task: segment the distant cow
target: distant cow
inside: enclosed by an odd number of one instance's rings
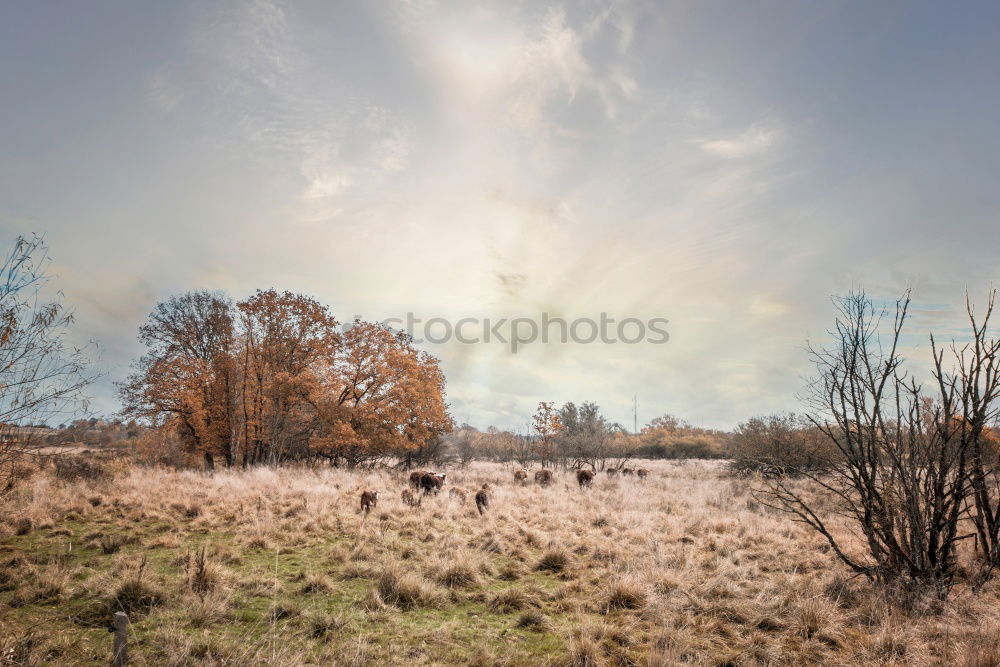
[[[514,478],[516,483],[523,484],[527,483],[528,477],[528,473],[524,468],[517,470],[514,474]]]
[[[366,490],[362,492],[360,499],[361,507],[362,511],[366,514],[377,505],[377,492],[375,491]]]
[[[431,493],[437,494],[442,489],[446,479],[446,473],[425,472],[419,479],[419,487],[424,494]]]
[[[410,473],[409,480],[409,484],[415,489],[421,489],[421,480],[424,475],[428,474],[428,471],[422,470],[416,470]]]
[[[551,483],[553,476],[552,471],[547,469],[542,469],[535,472],[534,478],[535,482],[543,486],[547,486]]]
[[[645,479],[648,475],[650,471],[644,468],[640,468],[636,470],[636,475],[641,479]]]
[[[468,492],[464,489],[456,487],[452,487],[449,491],[449,495],[453,498],[460,500],[463,504],[466,501]]]
[[[482,488],[476,493],[475,498],[476,506],[481,516],[483,515],[485,510],[489,505],[489,486],[485,483]]]
[[[617,475],[619,471],[618,470],[617,468],[607,468],[606,473],[609,477],[613,477]]]
[[[588,487],[592,486],[595,475],[593,471],[584,469],[579,469],[576,473],[577,480],[580,488]]]
[[[623,476],[629,476],[633,475],[635,471],[631,468],[624,467],[620,469],[620,471]]]
[[[415,497],[413,493],[408,489],[403,489],[401,494],[401,498],[404,504],[411,507],[416,507],[420,506],[422,500],[422,496]]]

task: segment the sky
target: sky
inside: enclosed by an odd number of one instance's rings
[[[911,287],[915,310],[906,352],[927,358],[926,332],[959,337],[965,290],[980,302],[996,279],[1000,236],[997,111],[1000,106],[1000,5],[988,2],[564,2],[389,0],[378,2],[246,0],[148,3],[67,1],[3,4],[0,22],[0,243],[43,232],[51,252],[53,283],[76,314],[73,339],[97,343],[93,409],[106,414],[119,409],[113,386],[139,352],[136,331],[157,301],[191,289],[222,289],[239,298],[269,287],[309,294],[329,305],[338,318],[521,318],[665,318],[666,343],[536,342],[518,348],[494,342],[420,344],[441,359],[453,413],[458,421],[524,429],[538,401],[597,401],[611,418],[632,426],[634,396],[640,425],[665,412],[708,427],[729,428],[752,415],[801,409],[800,396],[811,371],[805,343],[824,341],[835,314],[830,298],[859,288],[888,301]]]

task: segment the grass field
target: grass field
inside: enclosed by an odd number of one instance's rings
[[[598,478],[592,490],[579,489],[570,473],[557,472],[553,486],[515,485],[511,469],[488,463],[450,470],[445,491],[412,509],[400,502],[404,473],[259,469],[214,475],[136,468],[122,470],[113,480],[62,482],[43,474],[35,477],[4,502],[0,538],[0,663],[107,664],[111,652],[110,617],[119,608],[130,614],[130,656],[134,664],[579,664],[950,664],[983,666],[1000,664],[1000,596],[994,583],[976,597],[960,585],[947,604],[901,601],[850,576],[814,534],[753,500],[746,481],[730,478],[719,463],[651,463],[648,480]],[[485,517],[447,493],[450,486],[474,489],[492,484],[492,504]],[[379,505],[366,517],[357,500],[363,487],[379,491]]]

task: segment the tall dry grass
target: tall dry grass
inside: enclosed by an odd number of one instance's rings
[[[485,516],[448,493],[427,497],[416,509],[401,502],[406,475],[392,471],[262,469],[213,475],[135,467],[114,479],[65,482],[41,474],[6,501],[0,535],[5,550],[0,577],[0,609],[19,609],[17,614],[0,614],[0,650],[38,663],[48,647],[31,633],[26,620],[93,600],[108,611],[123,599],[135,608],[150,640],[137,654],[148,663],[296,663],[334,658],[346,663],[621,664],[997,664],[1000,623],[998,586],[991,584],[977,596],[960,586],[948,602],[901,600],[850,577],[812,532],[752,500],[745,481],[730,478],[721,462],[646,462],[649,479],[598,477],[591,490],[581,490],[570,472],[558,472],[551,487],[513,484],[513,471],[495,464],[477,463],[448,471],[448,484],[476,490],[488,482],[492,501]],[[15,546],[34,536],[33,544],[78,541],[93,554],[74,566]],[[361,489],[379,490],[379,506],[366,516],[359,511]],[[472,625],[484,634],[477,644],[463,640]],[[246,621],[254,605],[267,609],[258,620]]]

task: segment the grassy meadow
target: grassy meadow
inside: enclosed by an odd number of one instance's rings
[[[36,475],[3,501],[0,525],[0,664],[107,664],[111,650],[110,618],[117,609],[130,614],[130,661],[138,665],[369,664],[595,665],[924,664],[983,666],[1000,664],[1000,590],[995,582],[975,597],[960,584],[947,603],[899,598],[852,577],[816,535],[753,499],[748,481],[731,477],[720,462],[643,462],[652,471],[646,480],[598,475],[592,489],[579,489],[571,472],[558,471],[551,487],[514,484],[512,468],[486,462],[449,470],[445,490],[414,508],[401,502],[405,472],[257,468],[246,472],[194,473],[134,466],[103,479],[64,481],[49,472]],[[480,518],[471,496],[464,502],[447,492],[453,486],[475,490],[485,483],[492,485],[490,509]],[[362,489],[378,490],[378,506],[367,516],[359,510]]]

